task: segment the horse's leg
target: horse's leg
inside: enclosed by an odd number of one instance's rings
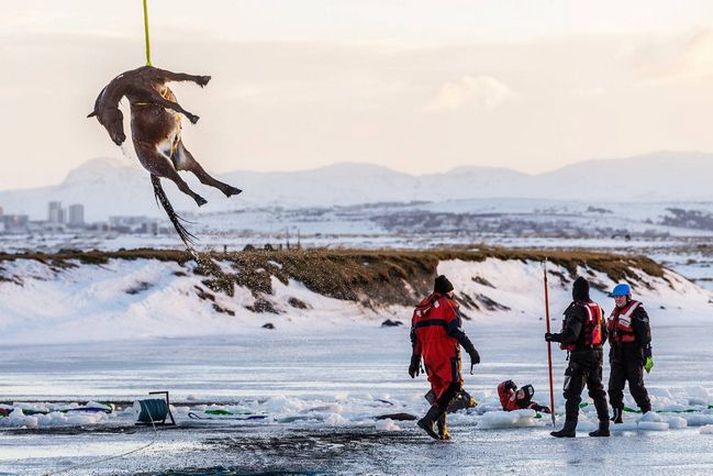
[[[183,108],[181,105],[176,102],[168,100],[165,98],[157,91],[151,88],[146,91],[150,94],[149,95],[148,101],[165,108],[173,110],[186,116],[190,121],[193,124],[197,123],[200,118],[196,115],[191,113]]]
[[[157,68],[154,68],[158,74],[162,77],[167,81],[177,82],[178,81],[188,81],[193,82],[197,84],[202,87],[206,86],[211,79],[211,76],[205,75],[195,75],[184,73],[177,73],[170,71]]]
[[[170,159],[151,146],[147,146],[136,144],[135,146],[136,152],[141,161],[142,165],[152,174],[164,178],[171,180],[176,184],[180,191],[192,197],[200,207],[207,202],[203,197],[192,191],[188,185],[179,175],[175,169]]]
[[[186,148],[180,140],[177,146],[176,152],[173,158],[173,162],[176,170],[189,171],[193,173],[203,184],[217,188],[223,192],[228,197],[239,194],[243,191],[218,180],[209,175],[200,165]]]

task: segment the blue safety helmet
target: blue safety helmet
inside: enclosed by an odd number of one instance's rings
[[[631,295],[631,289],[629,285],[625,283],[617,284],[609,294],[609,297],[622,297]]]

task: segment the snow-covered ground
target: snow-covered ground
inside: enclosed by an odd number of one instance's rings
[[[620,463],[640,474],[705,474],[713,471],[713,442],[708,425],[713,424],[713,374],[709,367],[713,352],[708,341],[713,329],[711,294],[670,272],[664,280],[645,276],[637,291],[652,315],[656,366],[647,380],[656,414],[639,423],[637,414],[627,413],[627,421],[610,440],[580,439],[564,442],[549,438],[547,420],[528,412],[517,415],[500,413],[494,389],[505,378],[536,385],[538,401],[547,402],[541,264],[490,259],[481,263],[441,262],[439,272],[449,275],[460,291],[471,296],[484,295],[511,310],[471,312],[465,328],[481,352],[483,362],[472,376],[466,374],[466,387],[481,402],[476,410],[452,415],[453,444],[434,443],[417,430],[412,421],[376,420],[376,416],[397,413],[424,414],[427,383],[423,377],[412,380],[405,374],[410,350],[407,327],[380,328],[386,317],[409,322],[409,309],[398,307],[376,310],[320,296],[293,282],[286,286],[275,282],[272,300],[282,315],[256,314],[244,309],[255,300],[247,290],[237,290],[234,297],[216,296],[220,305],[237,310],[236,317],[215,313],[209,304],[196,299],[192,290],[200,278],[179,275],[187,270],[178,264],[144,260],[119,261],[58,271],[47,265],[22,260],[4,265],[4,275],[22,276],[23,286],[9,281],[1,284],[0,359],[2,398],[13,412],[0,420],[0,474],[45,474],[68,468],[70,474],[222,474],[281,472],[305,474],[490,474],[504,470],[518,474],[621,474]],[[153,390],[170,390],[179,427],[154,433],[149,427],[134,427],[135,414],[125,405]],[[569,280],[550,277],[554,326],[560,325],[560,310],[567,304]],[[58,411],[89,400],[118,402],[112,414]],[[73,469],[73,465],[89,463],[151,445],[124,458]],[[583,408],[582,432],[595,426],[591,406]],[[285,305],[291,296],[310,304],[310,310],[298,310]],[[565,365],[563,353],[555,353],[557,387]],[[591,279],[607,287],[614,283],[598,272]],[[609,309],[612,302],[596,290],[592,295]],[[228,410],[233,416],[210,415],[210,409]],[[252,415],[266,418],[252,421],[233,420]],[[188,416],[189,411],[212,420],[195,420]],[[268,319],[277,329],[260,328]],[[559,390],[556,407],[564,408]]]
[[[609,440],[590,439],[583,433],[574,441],[560,442],[549,437],[545,420],[520,416],[518,423],[498,410],[494,387],[505,378],[536,385],[538,400],[547,401],[543,325],[538,321],[504,324],[467,322],[466,327],[484,357],[474,376],[466,375],[466,387],[480,400],[479,412],[451,415],[453,443],[436,443],[420,433],[411,421],[375,421],[372,416],[401,412],[420,415],[425,412],[426,379],[411,380],[406,374],[409,348],[406,328],[383,328],[364,322],[335,328],[267,331],[261,336],[251,335],[173,339],[155,339],[78,345],[32,346],[4,346],[0,352],[3,374],[2,392],[11,400],[137,399],[151,390],[171,389],[179,429],[160,429],[156,443],[148,449],[125,458],[69,472],[75,474],[164,474],[168,470],[183,471],[170,474],[250,474],[277,471],[305,474],[487,474],[504,470],[517,474],[620,474],[624,464],[634,474],[705,474],[713,470],[713,439],[700,428],[713,422],[713,414],[704,408],[712,402],[713,376],[708,364],[713,356],[708,340],[712,326],[706,324],[674,326],[657,324],[658,312],[653,312],[656,367],[647,379],[660,420],[670,425],[635,424],[639,416],[627,413],[625,427]],[[83,431],[69,422],[57,422],[41,430],[18,430],[11,417],[0,432],[0,474],[41,474],[139,448],[157,438],[149,427],[134,427],[132,413],[121,412],[85,422]],[[251,422],[224,420],[193,420],[187,417],[188,407],[200,414],[206,401],[222,402],[217,408],[253,415],[268,415],[268,419]],[[561,385],[565,356],[556,352],[556,382]],[[586,407],[580,430],[594,427],[592,411]],[[695,408],[694,414],[665,412]],[[30,417],[25,417],[28,428],[36,426]]]

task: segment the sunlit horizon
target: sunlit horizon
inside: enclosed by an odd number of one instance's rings
[[[341,1],[310,0],[303,2],[215,1],[199,8],[186,0],[149,0],[155,65],[170,69],[214,76],[206,89],[178,83],[174,88],[181,104],[202,117],[198,125],[184,124],[186,143],[205,167],[216,173],[238,170],[267,171],[306,170],[343,162],[376,164],[414,175],[439,172],[465,166],[501,167],[535,175],[587,160],[631,157],[664,150],[713,152],[713,137],[707,129],[713,118],[713,4],[697,0],[683,7],[673,1],[592,2],[529,2]],[[98,124],[85,118],[101,88],[117,74],[143,64],[143,43],[140,2],[104,3],[76,0],[58,3],[45,0],[10,0],[0,21],[0,60],[8,73],[0,79],[0,126],[4,140],[0,190],[26,188],[60,183],[68,172],[94,157],[123,157]]]

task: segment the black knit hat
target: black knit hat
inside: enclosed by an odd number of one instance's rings
[[[572,296],[574,301],[588,302],[590,299],[589,293],[590,287],[588,281],[584,278],[580,276],[574,282],[572,290]]]
[[[434,292],[442,294],[446,294],[454,290],[452,283],[443,275],[439,275],[435,280],[434,287]]]

